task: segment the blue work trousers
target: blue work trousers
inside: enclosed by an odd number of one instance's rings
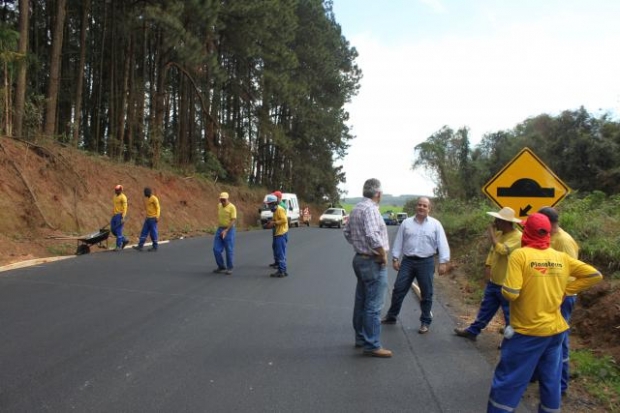
[[[434,270],[435,272],[433,256],[425,258],[416,258],[404,257],[393,288],[391,301],[391,305],[386,315],[386,319],[396,319],[401,309],[404,298],[410,290],[415,279],[420,289],[421,297],[420,303],[421,309],[421,313],[420,320],[422,324],[430,325],[432,321],[433,284]]]
[[[562,368],[561,389],[562,393],[566,392],[568,388],[568,383],[570,375],[569,354],[570,343],[569,342],[569,337],[570,329],[564,332],[564,338],[562,342]],[[570,324],[570,320],[576,301],[577,296],[566,296],[563,301],[560,308],[562,315],[566,321],[566,322]]]
[[[560,379],[561,373],[561,345],[565,333],[545,337],[528,336],[517,333],[510,339],[504,339],[502,343],[501,357],[494,374],[487,409],[487,413],[503,413],[515,411],[535,371],[538,375],[540,397],[539,412],[546,412],[559,411],[561,403]]]
[[[387,290],[387,269],[385,265],[378,263],[371,257],[356,254],[353,259],[353,267],[357,280],[355,295],[355,301],[353,315],[353,326],[355,333],[355,343],[362,346],[364,350],[369,351],[375,350],[382,347],[380,339],[381,331],[381,311],[383,307],[385,299],[385,294]]]
[[[472,334],[477,335],[485,328],[493,318],[500,307],[502,308],[504,317],[505,325],[509,325],[509,303],[503,296],[501,292],[502,286],[488,281],[484,291],[483,299],[478,313],[476,319],[466,330]]]
[[[223,227],[218,228],[214,236],[213,249],[214,256],[217,264],[218,269],[225,269],[232,270],[234,266],[234,249],[236,233],[236,229],[234,226],[228,230],[225,238],[222,238],[221,234],[227,228]],[[224,250],[226,253],[226,263],[224,263],[223,254]]]
[[[286,259],[287,247],[288,235],[286,232],[285,234],[276,236],[273,237],[274,249],[275,257],[278,267],[278,271],[283,274],[287,274],[287,263]]]
[[[158,223],[156,218],[146,218],[143,225],[139,240],[139,247],[143,247],[145,243],[148,235],[152,241],[152,245],[153,249],[158,249]]]
[[[125,239],[123,233],[124,224],[122,220],[122,214],[120,213],[114,215],[111,220],[110,227],[112,235],[116,237],[116,247],[121,249],[122,244]]]

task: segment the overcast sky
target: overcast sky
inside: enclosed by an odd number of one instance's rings
[[[433,184],[422,172],[411,171],[415,146],[446,125],[455,130],[468,126],[472,146],[477,144],[485,133],[511,129],[524,120],[543,113],[554,115],[583,106],[596,116],[609,112],[617,121],[620,105],[620,1],[609,0],[333,0],[336,19],[350,43],[360,53],[357,62],[363,72],[360,92],[347,107],[354,139],[343,163],[348,182],[340,187],[348,192],[345,197],[361,197],[363,182],[372,176],[382,181],[384,192],[392,195],[411,194],[432,194]]]

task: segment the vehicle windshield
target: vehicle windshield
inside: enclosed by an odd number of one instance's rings
[[[341,214],[340,210],[336,209],[327,209],[324,213],[324,215],[341,215]]]

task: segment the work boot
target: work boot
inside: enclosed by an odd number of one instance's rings
[[[143,247],[139,245],[134,245],[132,248],[138,251],[143,251]]]
[[[126,240],[126,239],[122,241],[122,244],[121,249],[123,249],[128,245],[129,241],[130,240]]]
[[[472,341],[476,341],[477,337],[477,336],[466,329],[455,328],[454,331],[455,334],[460,337],[466,338]]]
[[[392,352],[389,350],[382,348],[377,348],[379,349],[371,350],[364,350],[363,353],[366,356],[384,358],[388,358],[392,357]]]

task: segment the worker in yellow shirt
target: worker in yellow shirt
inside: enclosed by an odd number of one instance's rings
[[[226,192],[222,192],[219,197],[218,212],[218,227],[214,236],[213,251],[217,265],[217,267],[213,272],[220,273],[224,272],[229,275],[232,274],[233,269],[234,247],[236,231],[235,226],[237,215],[236,207],[229,201],[229,194]],[[224,263],[223,254],[224,249],[226,252],[226,263]]]
[[[579,250],[579,246],[572,236],[562,229],[559,225],[559,214],[553,207],[545,207],[537,211],[548,217],[551,223],[551,248],[565,253],[574,258],[578,258]],[[565,332],[562,344],[562,367],[561,390],[562,395],[565,395],[568,389],[568,385],[570,374],[570,368],[569,357],[570,349],[569,335],[570,329]],[[561,313],[568,324],[576,302],[577,294],[565,295],[560,308]]]
[[[456,328],[454,331],[456,335],[474,341],[481,332],[491,321],[498,310],[502,308],[505,324],[509,326],[509,304],[502,294],[502,286],[505,280],[508,258],[513,251],[521,247],[521,232],[515,227],[515,223],[522,223],[515,215],[515,211],[509,207],[505,207],[497,212],[487,212],[487,214],[495,218],[493,223],[487,228],[487,237],[491,245],[485,263],[485,273],[488,278],[480,308],[474,322],[466,328]]]
[[[551,224],[547,216],[534,212],[526,221],[522,237],[522,247],[512,252],[509,258],[506,277],[502,289],[502,294],[510,303],[510,325],[505,329],[500,360],[495,370],[486,411],[490,413],[515,411],[534,373],[538,374],[540,398],[539,411],[560,411],[561,399],[561,344],[568,326],[560,311],[560,305],[565,294],[576,294],[603,280],[601,273],[591,266],[550,247]],[[569,281],[569,277],[574,277],[574,281]]]
[[[270,276],[280,278],[288,276],[286,258],[288,235],[288,219],[285,208],[278,203],[278,199],[275,195],[271,194],[266,196],[266,203],[274,214],[272,220],[267,222],[267,228],[275,228],[273,235],[273,242],[275,258],[278,266],[275,273],[270,274]]]
[[[113,213],[110,224],[111,233],[116,237],[116,244],[115,251],[119,251],[125,247],[129,241],[124,237],[123,232],[128,206],[127,198],[123,192],[123,186],[119,184],[114,187],[115,194],[113,197]]]
[[[144,188],[145,204],[145,208],[146,216],[140,236],[138,245],[132,248],[142,251],[148,235],[152,241],[152,247],[147,251],[152,252],[156,252],[158,249],[158,223],[160,216],[160,206],[158,198],[152,193],[152,189],[148,187]]]

